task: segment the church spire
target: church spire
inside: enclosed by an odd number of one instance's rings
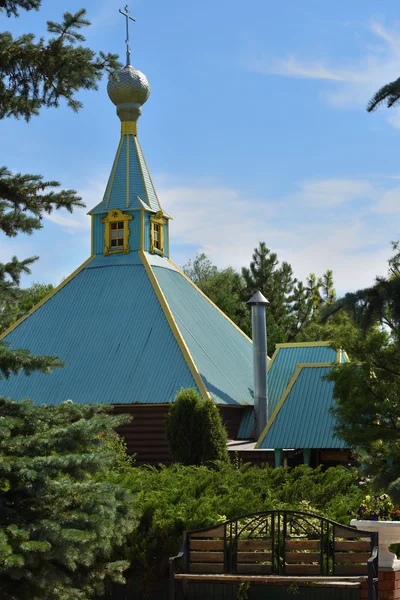
[[[147,251],[169,257],[168,228],[169,216],[162,210],[137,136],[137,122],[142,112],[142,107],[150,96],[150,85],[145,75],[130,64],[129,29],[129,19],[134,20],[129,14],[128,6],[119,12],[126,17],[127,29],[126,41],[127,49],[127,64],[123,69],[110,75],[107,88],[108,95],[115,106],[117,114],[121,122],[121,136],[113,166],[102,201],[88,213],[94,217],[92,227],[93,253],[97,254],[101,252],[106,255],[118,252],[130,253],[139,250]],[[112,236],[117,235],[118,244]]]

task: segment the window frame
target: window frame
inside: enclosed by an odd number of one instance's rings
[[[105,224],[104,233],[104,255],[108,255],[116,253],[130,253],[129,238],[130,234],[129,223],[133,218],[133,216],[124,213],[119,209],[113,209],[108,212],[107,216],[101,219],[101,222]],[[112,234],[111,224],[121,222],[123,223],[123,246],[111,246]],[[119,230],[117,227],[117,233]],[[121,239],[117,237],[116,239]]]
[[[150,252],[159,255],[164,256],[164,226],[168,223],[164,217],[162,211],[158,211],[154,216],[150,217]],[[155,242],[155,225],[159,226],[158,232],[158,236],[159,248],[156,247]]]

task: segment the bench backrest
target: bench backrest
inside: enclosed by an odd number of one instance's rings
[[[346,527],[316,515],[292,511],[269,511],[236,518],[204,530],[189,531],[185,533],[184,556],[184,569],[186,573],[214,574],[266,575],[270,574],[316,576],[321,575],[344,576],[368,574],[368,562],[377,546],[377,534]],[[377,571],[377,555],[373,562],[373,568]]]

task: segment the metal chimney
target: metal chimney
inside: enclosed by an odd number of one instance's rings
[[[266,307],[269,302],[259,290],[247,303],[252,308],[252,328],[253,350],[254,395],[255,435],[258,440],[268,421],[268,395],[267,372],[267,343],[266,320]]]

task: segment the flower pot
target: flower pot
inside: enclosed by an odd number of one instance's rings
[[[362,520],[352,519],[350,525],[365,531],[374,531],[379,533],[379,567],[390,568],[400,568],[400,560],[398,560],[396,554],[390,552],[388,548],[391,544],[400,543],[400,521],[384,521]]]

